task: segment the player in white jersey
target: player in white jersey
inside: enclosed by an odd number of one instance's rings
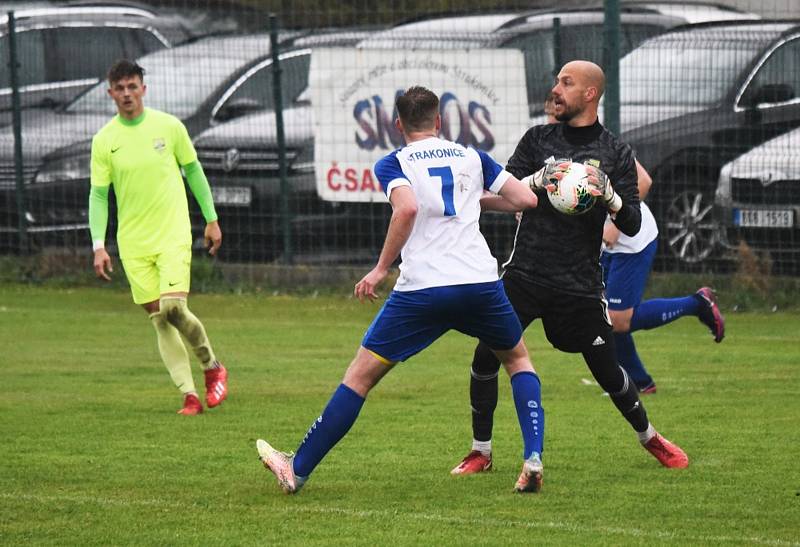
[[[642,219],[640,231],[634,236],[623,235],[608,219],[604,228],[601,260],[606,296],[613,327],[617,359],[642,394],[654,394],[657,390],[656,384],[639,357],[632,334],[637,330],[657,328],[685,316],[696,316],[700,322],[707,326],[718,344],[725,336],[725,320],[719,308],[714,291],[708,287],[701,287],[696,293],[680,297],[652,299],[641,301],[657,249],[658,228],[654,216],[643,200],[640,205]],[[647,171],[636,161],[640,200],[645,198],[653,181]]]
[[[510,211],[536,207],[537,199],[529,187],[506,172],[486,154],[438,138],[441,123],[438,96],[423,87],[413,87],[397,98],[398,126],[408,145],[378,161],[374,170],[394,209],[384,245],[376,266],[356,284],[354,293],[360,300],[377,298],[375,288],[384,280],[392,263],[402,255],[401,273],[397,283],[363,338],[362,344],[321,416],[313,423],[294,456],[276,450],[263,440],[257,440],[258,454],[266,468],[273,472],[285,493],[296,493],[329,450],[345,435],[355,421],[369,392],[395,364],[423,350],[451,328],[480,339],[496,353],[510,377],[524,443],[523,468],[514,489],[518,492],[537,492],[541,488],[543,468],[541,458],[544,429],[539,380],[535,373],[522,337],[522,328],[497,276],[497,265],[477,225],[485,189],[500,196],[483,199],[484,207]]]

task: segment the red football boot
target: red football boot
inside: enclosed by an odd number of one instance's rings
[[[185,395],[183,408],[177,411],[178,414],[190,416],[199,414],[203,412],[203,407],[199,399],[196,394],[191,393],[186,395]]]
[[[478,473],[491,470],[492,466],[492,458],[490,453],[488,456],[477,450],[472,450],[450,473],[454,475],[466,475]]]
[[[657,433],[646,443],[642,445],[649,452],[664,466],[670,468],[686,468],[689,462],[686,454],[680,447],[664,438],[664,437]]]
[[[216,407],[226,399],[227,395],[227,369],[220,363],[218,367],[210,369],[204,371],[205,376],[206,396],[206,405],[210,408]]]

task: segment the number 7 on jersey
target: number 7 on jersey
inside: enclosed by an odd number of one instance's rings
[[[428,169],[428,174],[432,177],[440,178],[442,182],[442,196],[444,204],[444,216],[455,216],[456,214],[454,203],[454,180],[452,170],[448,165],[444,167],[432,167]]]

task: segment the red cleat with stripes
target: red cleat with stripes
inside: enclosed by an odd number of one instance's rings
[[[215,368],[205,370],[206,403],[209,408],[215,407],[222,403],[227,398],[227,369],[221,364]]]

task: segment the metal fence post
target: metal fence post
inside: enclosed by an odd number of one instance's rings
[[[553,55],[554,59],[553,78],[557,77],[563,64],[562,56],[561,26],[561,18],[556,16],[553,20]],[[543,101],[545,99],[540,97],[537,100]]]
[[[619,76],[620,40],[621,27],[620,22],[620,7],[619,0],[604,0],[604,42],[606,85],[604,108],[604,125],[608,130],[616,135],[620,135],[620,99]]]
[[[276,132],[278,151],[279,172],[281,193],[281,223],[283,235],[284,259],[287,264],[293,264],[291,229],[289,203],[289,197],[290,188],[287,176],[286,153],[281,86],[281,71],[279,57],[278,28],[279,24],[275,14],[270,14],[270,34],[272,59],[273,89],[276,124]]]
[[[24,172],[21,129],[21,110],[19,94],[19,81],[15,21],[14,11],[8,11],[9,58],[10,80],[12,95],[12,122],[14,138],[14,156],[15,174],[16,204],[18,219],[19,250],[23,253],[28,253],[27,227]]]

